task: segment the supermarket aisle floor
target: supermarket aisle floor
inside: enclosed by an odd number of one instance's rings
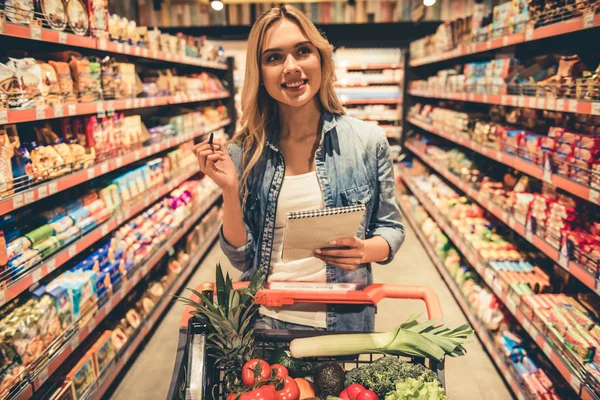
[[[176,352],[179,321],[184,307],[180,304],[175,304],[168,312],[150,340],[125,375],[112,396],[113,399],[122,400],[136,399],[161,400],[166,398],[171,378]],[[374,280],[377,282],[426,285],[434,289],[439,296],[442,304],[446,322],[452,326],[465,323],[466,319],[411,228],[407,224],[407,239],[393,262],[386,266],[374,265]],[[475,341],[467,346],[468,353],[465,357],[449,358],[446,362],[446,380],[449,397],[454,400],[504,400],[511,399],[512,395],[479,342]],[[413,313],[426,313],[422,302],[416,301],[404,301],[400,307],[397,300],[385,300],[380,304],[376,321],[376,329],[380,331],[387,330],[402,323]],[[235,277],[239,275],[231,266],[216,243],[186,287],[196,287],[199,283],[214,279],[214,267],[218,261]]]

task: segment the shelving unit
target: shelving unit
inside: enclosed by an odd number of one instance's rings
[[[500,279],[473,247],[469,245],[463,237],[457,233],[439,212],[434,204],[429,201],[425,195],[416,187],[405,173],[401,173],[400,177],[430,215],[473,267],[529,335],[536,343],[573,389],[584,400],[595,400],[599,398],[591,389],[582,384],[581,377],[571,368],[570,363],[563,355],[566,349],[556,349],[536,327],[532,321],[523,314],[519,307],[521,301],[511,292],[506,292],[501,284]]]
[[[572,91],[567,95],[560,91],[552,95],[534,86],[511,84],[493,86],[476,84],[477,89],[461,92],[443,90],[444,84],[436,86],[437,82],[446,82],[438,76],[439,81],[433,79],[414,84],[408,83],[404,106],[410,107],[417,102],[428,104],[441,100],[453,100],[443,108],[452,108],[453,102],[468,103],[455,108],[467,113],[472,109],[481,112],[484,104],[595,116],[600,115],[600,98]],[[460,63],[463,57],[475,61],[494,59],[493,51],[506,48],[517,55],[520,45],[543,39],[545,44],[570,34],[580,37],[600,27],[600,15],[594,4],[573,17],[555,21],[528,20],[520,32],[494,37],[490,32],[488,41],[478,42],[474,34],[471,42],[459,44],[451,50],[409,60],[412,78],[423,72],[422,78],[436,75],[435,71]],[[411,181],[405,171],[400,177],[413,194],[502,302],[582,400],[598,399],[599,395],[584,383],[583,375],[575,367],[572,360],[567,358],[568,349],[546,337],[520,309],[520,298],[500,284],[500,278],[463,236],[458,234],[436,207]],[[489,160],[490,164],[507,166],[595,205],[600,205],[600,189],[579,182],[559,174],[554,165],[536,164],[503,147],[491,148],[474,141],[469,134],[455,129],[450,121],[424,117],[425,114],[405,117],[404,132],[423,132],[427,138],[433,135],[483,156]],[[418,158],[421,162],[471,199],[513,231],[522,237],[593,292],[600,294],[600,282],[597,271],[592,271],[592,267],[582,265],[533,231],[529,225],[514,215],[512,209],[505,209],[483,191],[451,172],[446,166],[427,154],[425,141],[406,141],[403,149]],[[465,303],[455,283],[439,260],[433,261],[498,366],[498,355],[486,343],[489,339],[482,335],[476,318]],[[512,372],[499,366],[501,372],[517,397],[523,397],[521,388],[514,384],[515,377]],[[407,216],[433,260],[435,254],[412,219]],[[552,10],[553,15],[563,15],[557,10]],[[529,44],[527,51],[534,48]],[[418,51],[423,47],[415,46]]]
[[[458,289],[457,284],[452,278],[438,256],[414,219],[411,211],[400,201],[398,201],[404,219],[408,222],[415,233],[432,262],[446,283],[450,291],[460,307],[462,311],[475,331],[479,339],[506,381],[519,400],[526,400],[527,398],[524,390],[518,382],[518,378],[510,369],[503,356],[494,345],[491,337],[486,329],[471,309],[467,301]]]
[[[226,90],[215,92],[214,85],[201,84],[202,90],[177,87],[177,91],[170,90],[170,96],[128,98],[62,105],[54,107],[41,106],[27,109],[0,108],[0,125],[29,123],[55,119],[96,115],[99,119],[115,112],[147,109],[160,110],[170,106],[188,105],[222,99],[225,105],[231,106],[233,94],[232,61],[225,64],[163,51],[157,51],[100,38],[78,35],[41,28],[35,23],[30,26],[7,23],[4,12],[0,11],[0,38],[13,49],[25,47],[33,55],[46,49],[75,50],[86,56],[111,55],[125,56],[137,64],[147,64],[155,68],[177,68],[187,74],[191,72],[206,71],[212,74],[210,78],[225,81]],[[143,262],[136,265],[114,288],[115,292],[98,300],[98,309],[76,321],[61,333],[39,358],[27,364],[12,388],[0,392],[0,397],[10,399],[27,399],[45,396],[53,376],[62,372],[81,352],[81,345],[92,337],[96,329],[151,272],[221,197],[220,193],[206,200],[150,254],[145,256]],[[80,231],[79,236],[60,242],[63,246],[27,270],[16,272],[0,267],[0,312],[9,303],[53,279],[71,265],[74,258],[95,248],[106,237],[150,207],[199,172],[197,165],[184,170],[173,165],[168,179],[146,192],[126,201],[93,229]],[[48,180],[36,181],[14,188],[14,192],[0,199],[0,215],[6,215],[32,207],[46,207],[50,197],[89,185],[92,180],[110,181],[115,171],[124,171],[141,161],[161,156],[181,145],[189,147],[204,136],[222,128],[232,131],[235,121],[235,113],[230,112],[228,117],[217,123],[195,124],[192,132],[180,133],[139,147],[130,147],[108,158],[99,158],[91,167],[75,166],[69,169],[70,173]],[[97,384],[95,398],[101,398],[143,341],[150,333],[162,314],[171,303],[171,297],[179,291],[216,238],[219,231],[215,228],[181,273],[171,285],[125,350],[118,354],[116,361]],[[209,118],[202,116],[202,121],[217,121],[215,108]]]

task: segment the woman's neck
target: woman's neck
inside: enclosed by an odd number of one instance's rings
[[[287,138],[294,140],[304,140],[320,134],[319,129],[321,118],[321,109],[319,101],[316,96],[309,102],[301,107],[292,107],[285,105],[279,105],[280,137]]]

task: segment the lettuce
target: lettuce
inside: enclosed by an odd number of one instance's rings
[[[419,378],[408,378],[402,382],[396,383],[396,390],[388,394],[385,398],[385,400],[448,400],[448,398],[438,380],[427,382],[421,377]]]

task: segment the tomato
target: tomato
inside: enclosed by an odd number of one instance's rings
[[[249,387],[253,385],[257,382],[260,382],[269,379],[271,374],[271,370],[269,365],[266,361],[258,359],[251,359],[244,364],[242,371],[242,380],[245,385]]]
[[[347,390],[348,389],[344,389],[339,395],[339,399],[340,398],[343,400],[350,400]],[[228,398],[227,400],[229,400]]]
[[[366,389],[365,387],[359,384],[351,384],[345,389],[350,400],[356,400],[358,396],[361,392],[365,391]]]
[[[271,370],[271,377],[279,379],[283,379],[289,375],[288,369],[284,366],[280,364],[274,364],[270,366]]]
[[[294,379],[288,376],[283,379],[283,388],[275,392],[275,400],[299,400],[300,396],[300,391],[298,385]]]
[[[360,392],[357,397],[356,400],[379,400],[379,399],[376,393],[370,390],[365,390],[361,392]]]
[[[234,392],[227,394],[226,400],[234,400],[237,395],[237,393],[232,393]]]
[[[272,387],[268,386],[262,386],[248,392],[242,393],[238,400],[275,400],[275,393]]]

